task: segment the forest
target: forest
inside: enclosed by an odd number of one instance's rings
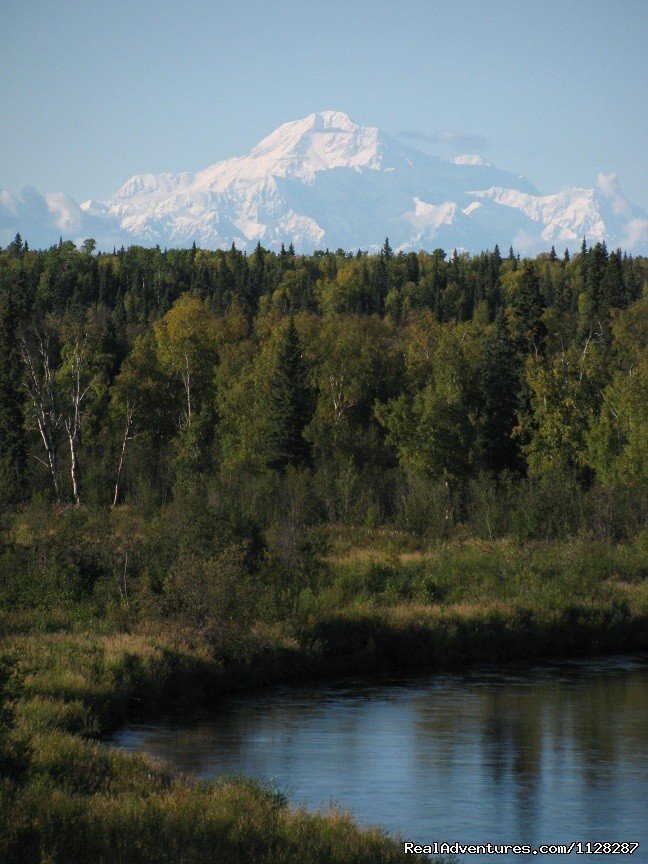
[[[262,519],[271,517],[273,484],[299,486],[310,503],[309,521],[373,525],[396,522],[423,533],[445,532],[464,519],[482,494],[550,492],[568,499],[609,498],[615,489],[640,509],[640,489],[646,478],[646,350],[648,261],[605,250],[604,244],[558,259],[554,250],[532,261],[494,251],[473,257],[445,252],[393,254],[388,241],[379,255],[320,252],[308,257],[284,249],[277,255],[258,246],[254,254],[131,248],[110,254],[95,254],[92,239],[78,251],[72,241],[35,253],[19,237],[0,254],[0,498],[4,512],[31,503],[97,507],[168,503],[180,487],[234,485],[242,497],[264,497]],[[568,526],[528,526],[529,533],[569,531]],[[628,532],[623,519],[610,530]],[[417,496],[429,502],[423,513]]]
[[[648,636],[648,260],[584,242],[576,255],[551,250],[530,260],[515,253],[394,252],[387,239],[379,254],[323,250],[307,256],[282,247],[280,252],[132,247],[99,254],[90,238],[79,248],[69,240],[36,252],[19,236],[0,252],[0,776],[0,857],[8,862],[197,861],[396,861],[400,854],[392,839],[359,829],[341,813],[320,817],[293,811],[275,793],[245,781],[206,786],[172,778],[143,760],[112,754],[94,740],[135,712],[158,711],[171,704],[216,700],[230,690],[349,672],[646,649]],[[77,838],[92,825],[87,847]]]

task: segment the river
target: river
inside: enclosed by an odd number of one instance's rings
[[[229,698],[216,712],[199,711],[186,716],[166,715],[153,722],[131,722],[110,740],[114,746],[164,759],[177,771],[192,772],[203,778],[237,775],[254,776],[285,793],[292,803],[314,809],[336,802],[364,824],[378,825],[416,843],[568,844],[572,841],[628,841],[642,844],[633,855],[477,855],[464,855],[465,864],[572,861],[576,864],[600,864],[604,860],[648,862],[648,657],[635,656],[551,663],[537,666],[480,669],[461,674],[436,674],[340,682],[334,685],[278,688],[266,693]]]

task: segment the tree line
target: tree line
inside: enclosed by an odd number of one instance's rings
[[[648,260],[584,243],[575,256],[551,251],[528,260],[496,250],[472,256],[454,251],[394,253],[387,240],[379,254],[322,251],[299,256],[294,249],[242,251],[166,250],[136,246],[98,255],[91,239],[79,249],[69,241],[35,252],[19,236],[0,252],[0,508],[6,512],[31,503],[98,507],[137,503],[155,507],[172,499],[178,489],[203,484],[234,496],[246,496],[254,507],[282,507],[286,482],[312,519],[376,524],[402,517],[425,530],[425,519],[453,525],[479,500],[531,485],[563,497],[615,490],[626,501],[642,501],[648,474]]]

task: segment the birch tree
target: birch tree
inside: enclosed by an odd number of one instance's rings
[[[195,415],[200,409],[206,390],[213,384],[214,368],[218,359],[216,319],[195,293],[188,293],[181,296],[164,318],[154,325],[155,339],[161,366],[170,376],[181,384],[183,406],[179,420],[180,428],[191,427]]]
[[[118,448],[112,499],[112,506],[116,507],[122,496],[123,479],[129,452],[134,442],[147,432],[150,441],[157,441],[173,433],[173,423],[169,423],[169,391],[168,382],[161,371],[154,338],[149,331],[137,338],[129,355],[124,362],[112,388],[110,414]]]
[[[76,507],[81,504],[79,454],[82,438],[86,405],[91,395],[97,392],[103,377],[101,339],[94,316],[89,313],[83,322],[65,322],[58,324],[51,319],[32,322],[21,334],[21,351],[25,369],[25,384],[37,430],[45,453],[45,458],[35,457],[49,469],[56,501],[61,501],[62,495],[60,475],[60,450],[62,439],[68,441],[69,467],[72,498]]]
[[[25,377],[25,384],[39,436],[45,452],[45,458],[35,457],[49,470],[56,501],[61,499],[58,472],[58,460],[59,438],[62,421],[59,405],[59,397],[55,371],[55,355],[52,330],[45,324],[34,323],[24,329],[20,337],[21,352],[26,372]]]

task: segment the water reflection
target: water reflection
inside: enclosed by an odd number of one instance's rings
[[[294,802],[320,808],[335,799],[363,822],[379,824],[417,842],[444,840],[471,843],[567,843],[573,840],[634,840],[648,848],[648,752],[648,657],[562,663],[513,672],[481,671],[462,676],[450,675],[319,689],[284,689],[265,696],[233,699],[217,714],[180,718],[168,717],[154,725],[132,725],[120,732],[112,743],[129,750],[141,750],[170,762],[179,771],[191,771],[203,777],[233,774],[253,775],[286,791]],[[577,856],[582,864],[601,860],[599,856]],[[493,861],[493,857],[469,856],[468,862]],[[558,860],[534,855],[535,862]]]

